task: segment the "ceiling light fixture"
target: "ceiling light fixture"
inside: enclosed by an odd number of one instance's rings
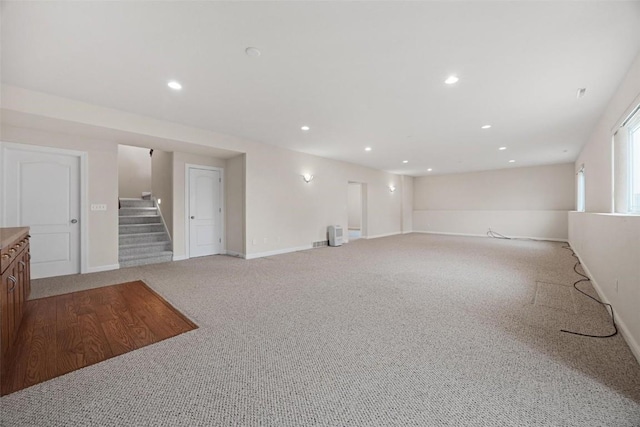
[[[365,148],[364,150],[368,152],[372,151],[372,148],[370,147],[365,147]]]
[[[459,79],[457,76],[453,75],[451,76],[449,76],[445,81],[446,84],[451,85],[456,83],[460,80]]]
[[[261,51],[257,48],[253,47],[247,47],[245,50],[246,55],[250,57],[258,57],[261,55]]]
[[[430,172],[434,169],[431,168],[428,168],[427,171]]]
[[[396,189],[397,188],[393,185],[389,185],[389,191],[392,193],[394,193]]]
[[[499,151],[500,149],[502,151],[507,149],[507,147],[506,147],[502,146],[504,147],[499,147]]]
[[[406,164],[410,161],[407,160],[403,160],[402,163]]]
[[[303,131],[309,131],[310,129],[310,127],[305,125],[306,126],[302,126],[301,129]]]
[[[509,160],[509,163],[513,163],[516,161],[514,160]]]
[[[178,82],[173,80],[168,82],[168,87],[169,87],[174,90],[180,90],[182,89],[182,85]]]
[[[310,183],[313,180],[314,176],[310,174],[306,173],[304,174],[302,174],[303,179],[306,183]]]
[[[488,129],[492,127],[491,125],[484,125],[480,128],[483,129]]]

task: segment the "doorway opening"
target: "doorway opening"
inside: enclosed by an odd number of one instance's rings
[[[366,184],[357,182],[348,182],[348,240],[353,241],[362,238],[366,238],[367,234],[366,205]]]
[[[186,199],[185,208],[187,251],[187,258],[221,254],[224,246],[223,239],[223,230],[224,214],[223,204],[224,198],[223,169],[208,166],[185,164],[185,195]]]

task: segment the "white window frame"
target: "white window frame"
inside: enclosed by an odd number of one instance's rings
[[[628,186],[628,209],[630,214],[640,214],[640,201],[638,204],[634,204],[634,181],[636,181],[636,176],[640,174],[640,161],[638,164],[634,164],[634,160],[635,150],[640,150],[640,111],[635,113],[635,114],[627,124],[629,133],[628,154],[629,185]],[[640,194],[640,188],[635,190]]]
[[[576,192],[576,212],[585,212],[586,208],[586,181],[584,172],[585,168],[583,164],[580,169],[577,173]]]

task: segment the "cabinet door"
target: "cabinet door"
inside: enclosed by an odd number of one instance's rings
[[[0,289],[1,331],[2,353],[4,356],[13,342],[15,322],[14,297],[13,292],[15,289],[15,283],[9,278],[13,277],[14,270],[13,264],[7,268],[1,277]]]
[[[17,332],[21,323],[25,302],[25,272],[26,264],[24,261],[25,252],[23,251],[17,258],[15,262],[14,272],[14,276],[16,280],[15,286],[13,292],[15,308],[14,311],[14,336],[17,335]]]

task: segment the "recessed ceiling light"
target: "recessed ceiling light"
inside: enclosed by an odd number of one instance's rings
[[[182,85],[179,82],[175,81],[169,81],[168,83],[168,87],[175,90],[180,90],[182,89]]]
[[[480,128],[483,129],[487,129],[491,128],[491,125],[484,125]]]
[[[505,150],[508,148],[506,147],[499,147],[499,150]]]
[[[257,48],[253,47],[247,47],[245,50],[246,55],[250,57],[258,57],[261,55],[261,51]]]
[[[306,126],[302,126],[301,129],[302,131],[306,131],[310,130],[310,127],[305,125]]]
[[[449,85],[457,83],[459,80],[459,78],[457,76],[453,75],[451,76],[449,76],[445,81],[445,83]]]
[[[432,168],[428,168],[427,171],[430,172],[432,171]]]
[[[366,151],[368,152],[372,150],[372,148],[370,147],[366,147],[365,150]]]
[[[403,160],[402,163],[406,164],[406,163],[410,162],[407,160]]]
[[[513,163],[516,161],[514,160],[509,160],[509,163]]]

